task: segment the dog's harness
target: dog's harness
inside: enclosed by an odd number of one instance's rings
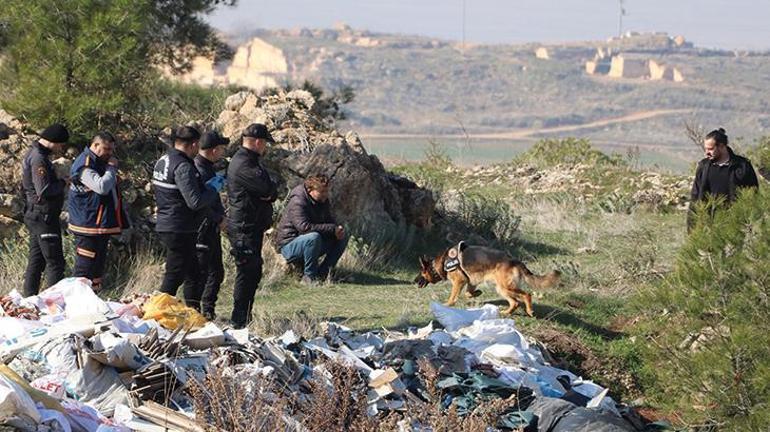
[[[455,247],[449,249],[443,264],[443,271],[445,275],[448,273],[459,270],[466,278],[470,279],[467,273],[464,269],[462,265],[461,255],[463,250],[467,247],[464,241],[460,241]],[[431,268],[432,272],[436,269]],[[440,278],[445,279],[446,277]]]

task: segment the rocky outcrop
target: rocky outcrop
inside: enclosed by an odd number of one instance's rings
[[[388,173],[376,156],[368,154],[357,134],[350,132],[344,135],[312,110],[316,102],[309,92],[299,90],[290,92],[279,92],[273,95],[259,96],[251,92],[240,92],[229,97],[225,103],[225,109],[216,122],[224,135],[230,137],[235,146],[240,144],[240,132],[250,123],[259,122],[267,124],[278,144],[271,149],[266,159],[268,166],[286,192],[310,174],[324,174],[330,178],[334,213],[337,219],[349,225],[372,228],[411,225],[419,227],[430,227],[435,205],[433,194],[410,181]]]
[[[275,94],[259,96],[251,91],[239,92],[227,98],[225,102],[225,109],[219,116],[216,123],[223,135],[230,138],[236,145],[240,143],[240,133],[248,124],[256,122],[266,124],[281,147],[288,150],[306,152],[321,144],[328,143],[341,143],[345,137],[327,120],[318,115],[313,110],[316,101],[308,91],[296,90],[290,92],[279,92]]]
[[[435,201],[431,192],[418,186],[412,182],[387,172],[376,156],[368,155],[362,145],[345,140],[340,143],[318,145],[311,153],[295,152],[285,152],[269,159],[273,164],[287,190],[298,184],[310,174],[323,174],[330,178],[330,191],[333,213],[336,219],[346,225],[365,230],[395,229],[408,225],[414,225],[421,228],[430,228],[435,205]]]
[[[256,90],[260,90],[278,86],[284,79],[288,71],[288,64],[283,51],[259,38],[254,38],[237,48],[232,61],[216,64],[211,59],[204,57],[198,57],[193,60],[193,67],[189,72],[173,78],[186,83],[193,83],[205,86],[222,85],[222,86],[231,85],[241,86]]]

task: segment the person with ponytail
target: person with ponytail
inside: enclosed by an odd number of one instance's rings
[[[705,158],[698,163],[691,193],[691,202],[688,217],[688,232],[694,227],[694,207],[698,202],[705,201],[711,198],[721,198],[727,206],[736,199],[740,189],[747,188],[758,188],[758,180],[751,162],[744,157],[737,155],[729,146],[729,141],[726,131],[722,128],[709,132],[705,137],[703,143]]]

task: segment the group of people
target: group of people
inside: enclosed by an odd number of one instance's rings
[[[265,125],[254,123],[242,131],[242,144],[232,157],[225,175],[216,173],[216,164],[224,157],[230,142],[215,131],[202,134],[194,127],[182,126],[174,132],[169,149],[154,165],[152,181],[157,207],[155,229],[166,251],[165,271],[159,291],[174,295],[182,284],[185,303],[211,319],[215,318],[215,307],[224,275],[221,232],[228,236],[236,268],[231,324],[240,329],[249,323],[255,295],[262,276],[262,248],[265,231],[273,225],[273,204],[278,197],[278,187],[260,162],[273,138]],[[44,270],[48,285],[53,285],[64,277],[65,268],[60,217],[68,193],[68,228],[75,238],[75,260],[73,276],[88,278],[97,292],[101,288],[110,238],[130,227],[130,219],[124,208],[118,184],[118,161],[115,156],[116,137],[107,132],[99,132],[73,163],[68,177],[58,177],[49,156],[60,151],[70,138],[66,126],[54,124],[42,131],[23,159],[22,190],[25,198],[24,221],[30,234],[29,253],[23,291],[25,296],[37,294]],[[302,282],[310,286],[327,277],[342,255],[347,244],[346,230],[333,220],[329,200],[329,179],[321,174],[312,174],[290,191],[275,237],[275,246],[287,262],[299,264],[303,269]],[[222,203],[220,191],[227,191],[227,207]]]
[[[273,223],[273,204],[278,197],[278,188],[260,161],[273,139],[265,125],[254,123],[242,131],[242,146],[232,156],[225,176],[216,173],[215,164],[224,157],[229,141],[213,130],[202,134],[191,126],[182,126],[175,131],[170,147],[154,166],[152,182],[154,187],[157,212],[155,228],[166,251],[165,273],[159,290],[174,296],[182,284],[186,304],[200,311],[209,319],[215,319],[215,307],[224,275],[221,232],[226,231],[236,266],[231,322],[237,329],[249,324],[254,299],[262,274],[262,250],[264,233]],[[60,151],[70,136],[65,126],[56,123],[42,131],[23,159],[22,189],[25,196],[24,220],[30,234],[29,252],[23,290],[25,296],[37,294],[44,270],[50,286],[64,277],[65,261],[62,246],[60,215],[68,191],[68,228],[75,238],[75,260],[73,275],[90,279],[95,290],[100,290],[105,269],[109,239],[130,226],[130,219],[123,206],[118,179],[118,161],[115,156],[116,138],[108,132],[97,133],[73,163],[68,177],[58,178],[49,156]],[[299,264],[303,269],[302,283],[312,285],[327,277],[342,255],[347,244],[346,230],[334,221],[329,204],[329,180],[323,175],[311,175],[290,191],[275,237],[275,246],[287,262]],[[692,203],[720,196],[728,203],[735,200],[740,189],[759,187],[751,162],[733,152],[723,128],[708,133],[703,142],[705,157],[698,164],[692,188]],[[228,209],[222,203],[220,193],[226,187]],[[688,228],[694,218],[688,217]]]

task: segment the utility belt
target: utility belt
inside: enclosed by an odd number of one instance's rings
[[[27,204],[25,207],[25,212],[24,217],[29,220],[38,222],[42,222],[46,224],[51,224],[54,222],[58,223],[59,217],[59,212],[54,212],[44,207],[35,204],[31,206]]]
[[[242,264],[256,257],[256,258],[261,259],[261,248],[262,242],[260,237],[264,235],[262,232],[250,234],[243,233],[230,237],[231,248],[230,252],[238,265]]]

